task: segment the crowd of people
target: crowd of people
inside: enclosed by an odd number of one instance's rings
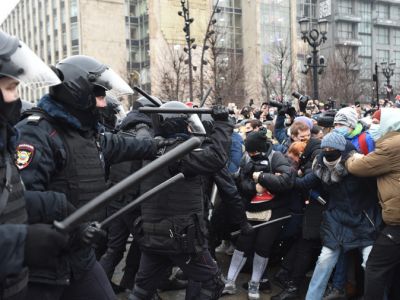
[[[0,261],[0,299],[70,299],[105,300],[116,299],[116,293],[128,290],[130,300],[160,299],[159,290],[186,288],[186,300],[218,299],[224,294],[237,294],[237,277],[245,268],[251,273],[249,282],[244,285],[250,300],[262,299],[262,291],[271,292],[271,281],[282,289],[270,299],[277,300],[293,299],[326,300],[357,296],[366,299],[400,299],[398,281],[400,271],[400,99],[393,102],[382,100],[374,105],[355,102],[335,109],[333,100],[326,103],[314,100],[300,101],[299,105],[274,101],[262,103],[259,109],[247,105],[239,111],[233,103],[227,106],[215,105],[205,113],[196,113],[195,105],[174,101],[165,102],[147,95],[136,100],[126,115],[117,98],[134,92],[118,74],[94,58],[81,55],[68,57],[50,69],[22,42],[0,30],[0,188]],[[197,148],[145,177],[102,207],[87,211],[79,224],[64,231],[54,225],[87,206],[96,197],[134,173],[148,166],[195,136],[199,137]],[[48,86],[50,90],[36,104],[23,112],[17,89],[20,83],[34,88]],[[167,187],[124,214],[114,218],[116,212],[153,188],[177,175],[182,175],[182,181]],[[120,263],[127,248],[124,275],[118,284],[112,281],[116,266]],[[216,253],[232,255],[227,273],[222,275]],[[114,219],[105,229],[98,224],[106,218]],[[145,107],[157,108],[154,113],[142,112]],[[349,277],[356,277],[351,287]]]

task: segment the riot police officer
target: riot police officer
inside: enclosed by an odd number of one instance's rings
[[[17,157],[17,164],[28,190],[42,191],[55,199],[61,196],[67,198],[71,207],[80,207],[105,190],[105,166],[127,160],[150,158],[156,154],[159,143],[153,140],[140,140],[130,137],[125,137],[109,133],[98,134],[99,108],[106,106],[106,92],[116,98],[133,92],[126,82],[111,69],[93,58],[81,55],[66,58],[58,63],[54,69],[63,83],[50,88],[49,94],[43,96],[38,103],[38,109],[33,110],[30,115],[16,126],[20,132],[20,140],[16,150],[26,153]],[[81,244],[78,237],[70,243],[68,254],[64,255],[55,269],[33,269],[30,273],[29,293],[31,299],[97,299],[116,299],[104,271],[96,260],[92,248]],[[101,220],[105,214],[105,210],[100,210],[86,217],[88,221]]]
[[[13,162],[15,145],[12,141],[15,137],[15,132],[12,126],[20,119],[21,101],[18,97],[18,92],[17,88],[20,82],[25,85],[33,88],[54,85],[60,82],[57,76],[22,42],[17,38],[0,31],[0,238],[1,242],[0,249],[0,299],[25,299],[28,274],[28,267],[33,266],[50,267],[66,243],[66,237],[52,229],[50,225],[40,224],[26,226],[28,215],[25,204],[24,193],[24,188],[16,168]]]
[[[218,299],[222,290],[223,285],[218,268],[207,249],[206,238],[206,227],[204,221],[203,193],[201,175],[211,175],[224,167],[227,161],[227,152],[233,127],[228,121],[228,110],[223,107],[216,107],[212,110],[215,121],[214,131],[211,137],[211,142],[192,152],[183,158],[143,180],[141,184],[141,192],[145,192],[179,172],[183,172],[185,176],[184,182],[173,186],[143,203],[141,209],[141,222],[137,222],[137,228],[141,229],[140,243],[142,247],[142,253],[139,270],[136,276],[134,289],[129,299],[151,299],[162,276],[171,265],[178,265],[190,280],[201,283],[201,289],[187,291],[187,299]],[[159,114],[158,124],[155,125],[155,134],[162,138],[178,137],[183,140],[187,139],[193,134],[205,134],[204,128],[197,115],[179,114]],[[187,108],[182,102],[172,101],[160,106],[168,108]],[[165,153],[170,151],[175,145],[164,149]]]

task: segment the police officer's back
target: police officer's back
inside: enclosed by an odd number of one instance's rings
[[[183,172],[185,176],[184,181],[171,187],[148,200],[142,204],[142,221],[140,225],[143,235],[141,239],[142,253],[140,268],[137,274],[134,289],[130,299],[150,299],[155,291],[158,282],[167,268],[172,264],[178,265],[190,279],[202,284],[201,290],[191,291],[193,295],[187,295],[187,299],[218,299],[223,285],[219,275],[218,267],[208,251],[205,238],[206,232],[203,216],[203,193],[200,175],[211,175],[225,166],[233,127],[227,120],[228,111],[220,106],[213,109],[215,121],[214,132],[211,137],[211,143],[204,147],[195,150],[180,160],[159,171],[145,179],[141,185],[141,192],[145,192],[154,186],[170,178],[179,172]],[[155,134],[162,138],[178,137],[182,140],[188,139],[192,133],[206,133],[197,115],[178,114],[174,115],[161,114]],[[186,108],[183,103],[172,101],[160,107],[175,108]],[[176,145],[166,148],[165,152],[171,151]]]

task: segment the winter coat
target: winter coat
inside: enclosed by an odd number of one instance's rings
[[[230,154],[228,164],[228,169],[229,173],[233,174],[237,172],[239,169],[241,159],[243,155],[244,149],[244,144],[243,139],[239,133],[235,132],[233,132],[231,137],[232,141],[230,149]]]
[[[378,195],[382,209],[383,220],[389,225],[400,225],[400,131],[400,111],[383,109],[382,112],[380,131],[383,136],[377,140],[375,151],[363,157],[352,156],[346,163],[349,172],[357,176],[366,176],[377,177]]]
[[[281,207],[289,205],[289,197],[286,195],[293,185],[294,173],[288,160],[279,152],[272,151],[272,145],[268,143],[268,149],[264,156],[266,158],[261,161],[254,161],[247,155],[243,158],[239,175],[238,186],[240,192],[246,202],[247,211],[259,211]],[[261,209],[254,209],[255,206],[250,203],[254,196],[256,196],[256,184],[252,177],[253,172],[258,172],[263,170],[258,179],[258,183],[268,190],[270,193],[274,194],[274,198],[270,201],[262,205],[258,205]],[[281,175],[275,175],[275,173],[279,173]]]
[[[314,161],[313,166],[313,174],[320,179],[328,199],[328,207],[323,213],[320,232],[323,245],[331,249],[336,249],[341,248],[345,251],[356,248],[372,245],[381,223],[380,213],[376,196],[374,189],[375,185],[374,180],[356,177],[348,173],[345,167],[345,158],[347,153],[343,152],[341,161],[330,171],[323,161],[323,154],[318,155]]]

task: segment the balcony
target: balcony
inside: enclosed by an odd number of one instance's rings
[[[373,19],[373,24],[375,25],[391,27],[396,27],[400,28],[400,21],[397,21],[389,19],[388,19],[377,18]]]
[[[354,23],[360,23],[362,20],[362,18],[358,16],[351,14],[352,15],[346,14],[335,14],[334,19],[336,21],[342,21]]]
[[[352,38],[336,38],[335,40],[335,44],[338,45],[348,46],[357,47],[362,46],[362,41],[360,39]]]
[[[399,4],[400,4],[400,0],[377,0],[374,2],[380,3],[378,2],[384,3]]]

